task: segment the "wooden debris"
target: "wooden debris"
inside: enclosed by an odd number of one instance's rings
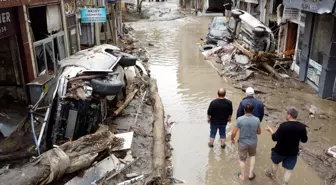
[[[134,91],[127,95],[125,102],[116,110],[114,111],[114,115],[119,115],[127,106],[133,99],[138,91],[139,91],[139,89],[135,89]]]
[[[281,80],[282,80],[282,78],[268,63],[269,60],[273,60],[279,57],[276,54],[270,53],[261,52],[257,53],[253,53],[246,49],[242,46],[236,42],[233,42],[233,45],[251,59],[251,62],[261,66],[266,70],[272,74],[273,74],[276,79]]]
[[[153,136],[154,140],[153,149],[153,156],[154,172],[154,176],[157,177],[165,177],[166,172],[165,167],[166,167],[165,150],[165,136],[164,131],[165,133],[164,122],[164,110],[162,102],[158,92],[156,80],[154,79],[150,79],[149,83],[150,93],[149,92],[150,99],[153,105],[154,111]]]
[[[275,68],[273,68],[265,62],[261,63],[261,65],[262,66],[269,72],[273,75],[274,75],[274,77],[278,80],[282,80],[282,77],[278,74],[280,73],[278,73],[273,69]]]
[[[17,185],[38,184],[42,185],[47,184],[61,177],[63,174],[72,173],[81,169],[89,167],[95,159],[98,154],[103,151],[110,148],[114,141],[114,135],[108,130],[107,126],[101,126],[96,133],[84,136],[75,141],[70,141],[62,145],[58,148],[53,149],[46,152],[41,155],[33,161],[27,164],[23,167],[18,169],[10,169],[5,173],[0,176],[0,182],[6,182],[7,185]],[[82,157],[84,156],[92,156],[90,157]]]

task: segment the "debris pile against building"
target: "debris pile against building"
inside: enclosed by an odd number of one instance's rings
[[[28,45],[17,48],[12,51],[22,51],[23,55],[12,53],[12,57],[21,57],[23,62],[14,62],[10,59],[6,60],[13,68],[6,68],[3,81],[10,84],[1,83],[1,104],[6,106],[0,108],[0,129],[1,133],[0,152],[0,180],[9,184],[97,184],[150,184],[164,180],[168,173],[166,167],[169,163],[166,150],[170,148],[166,140],[163,106],[157,90],[156,81],[150,77],[148,63],[150,56],[146,50],[136,45],[136,41],[131,34],[132,29],[121,25],[121,16],[115,16],[120,9],[120,1],[111,2],[105,10],[95,8],[97,12],[106,11],[107,19],[105,23],[89,23],[77,24],[77,14],[89,6],[79,2],[60,2],[49,7],[47,0],[45,6],[33,7],[25,6],[10,8],[3,14],[11,16],[16,22],[15,13],[24,18],[23,12],[28,10],[32,29],[26,29],[27,24],[21,24],[21,31],[31,30],[34,34],[28,36],[20,33],[8,32],[11,39],[20,36],[26,40]],[[48,29],[51,36],[45,37],[42,24],[44,19]],[[10,38],[7,42],[14,47],[18,47]],[[28,102],[32,105],[26,110]],[[104,28],[101,34],[95,34],[101,32],[100,28]],[[32,47],[34,52],[28,52]],[[100,43],[113,43],[113,45]]]

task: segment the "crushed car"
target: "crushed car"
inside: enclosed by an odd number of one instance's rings
[[[247,12],[242,10],[236,9],[231,12],[232,17],[229,22],[228,26],[228,30],[230,33],[230,40],[235,40],[247,49],[254,52],[259,51],[270,52],[274,52],[276,47],[275,38],[274,40],[274,35],[271,30],[256,18]]]
[[[55,93],[48,93],[48,98],[52,103],[49,121],[47,125],[46,140],[47,148],[51,148],[55,145],[63,141],[74,140],[80,137],[93,132],[98,128],[98,124],[103,122],[107,115],[107,109],[110,104],[116,105],[117,102],[125,98],[126,94],[126,81],[124,68],[137,65],[137,58],[129,54],[121,52],[119,48],[115,46],[104,44],[88,49],[80,51],[69,57],[59,62],[59,66],[55,80],[50,92]]]
[[[208,29],[208,33],[206,37],[206,43],[209,44],[213,44],[217,45],[217,43],[220,39],[221,40],[227,39],[225,38],[229,36],[229,33],[226,26],[227,22],[226,17],[214,17],[209,25]]]

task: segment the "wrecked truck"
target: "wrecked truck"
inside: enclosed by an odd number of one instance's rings
[[[117,47],[105,44],[88,49],[80,51],[73,55],[60,61],[58,70],[55,78],[55,82],[48,94],[50,102],[52,102],[49,119],[46,131],[46,146],[50,149],[55,145],[70,140],[74,140],[80,137],[93,132],[98,128],[98,124],[103,122],[107,115],[107,110],[109,105],[114,105],[126,97],[126,81],[124,68],[136,65],[136,57],[123,52]]]
[[[271,30],[260,21],[249,13],[239,9],[234,9],[231,13],[232,18],[230,20],[228,26],[228,30],[230,33],[230,40],[234,40],[238,42],[247,49],[255,52],[259,51],[270,52],[274,52],[276,45],[274,35]]]

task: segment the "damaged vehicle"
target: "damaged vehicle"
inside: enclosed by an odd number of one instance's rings
[[[242,10],[236,9],[231,12],[232,17],[229,22],[228,26],[228,30],[231,36],[230,40],[235,40],[247,49],[254,52],[258,51],[271,52],[275,51],[275,46],[276,46],[275,42],[274,35],[271,30],[256,18],[250,14]]]
[[[227,25],[226,17],[214,17],[211,22],[208,28],[208,33],[206,37],[206,43],[209,44],[213,44],[217,45],[217,43],[219,40],[223,40],[227,38],[229,35],[228,33],[226,23]]]
[[[64,142],[62,141],[74,140],[82,136],[93,132],[98,128],[98,124],[103,122],[107,115],[108,105],[116,105],[118,101],[124,100],[126,93],[126,81],[124,68],[136,65],[136,57],[125,53],[121,52],[119,48],[114,46],[105,44],[88,49],[80,51],[73,55],[60,61],[52,92],[55,92],[49,98],[53,101],[50,113],[50,118],[47,127],[46,140],[47,148],[51,148],[56,144]]]

